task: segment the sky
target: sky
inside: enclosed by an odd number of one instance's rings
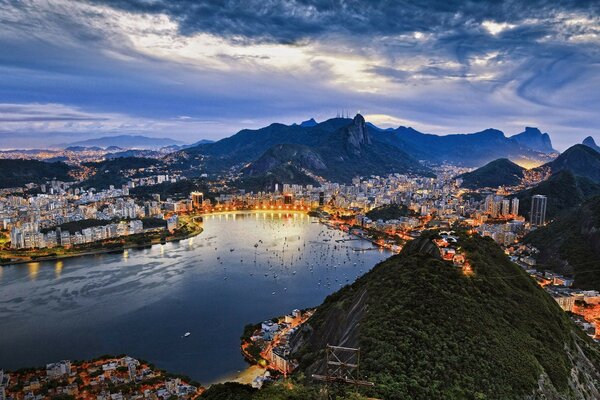
[[[523,131],[525,126],[535,126],[551,135],[555,149],[562,150],[590,135],[600,141],[600,1],[499,1],[273,0],[86,0],[0,0],[0,148],[39,148],[101,136],[132,134],[172,138],[186,142],[227,137],[244,128],[258,128],[274,122],[295,123],[313,117],[319,121],[333,117],[342,109],[352,115],[358,112],[380,127],[410,126],[423,132],[440,134],[473,132],[495,127],[510,135]]]

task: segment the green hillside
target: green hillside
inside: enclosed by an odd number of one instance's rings
[[[547,220],[550,220],[563,211],[577,206],[583,202],[584,200],[600,193],[600,185],[584,177],[576,176],[568,170],[564,170],[559,172],[532,188],[517,193],[516,196],[520,201],[520,208],[522,215],[529,217],[531,205],[531,199],[533,195],[539,194],[547,196]]]
[[[505,158],[503,158],[491,162],[475,170],[458,176],[457,178],[463,179],[462,187],[473,189],[488,187],[509,186],[515,186],[521,183],[524,176],[525,169]]]
[[[575,327],[554,301],[518,267],[509,261],[498,246],[490,240],[477,237],[462,237],[460,244],[472,263],[475,275],[468,277],[452,265],[424,252],[433,249],[423,237],[406,251],[381,263],[353,284],[328,297],[298,337],[302,372],[306,375],[323,372],[323,349],[327,343],[361,348],[361,369],[365,378],[377,383],[373,389],[366,389],[364,395],[387,399],[511,399],[543,394],[555,398],[593,398],[597,394],[600,362],[600,354],[597,347]],[[576,391],[572,373],[583,383]]]
[[[23,186],[28,183],[43,183],[55,178],[61,181],[72,181],[73,179],[68,175],[72,168],[63,162],[56,162],[50,163],[41,161],[26,159],[0,159],[0,188],[19,187]]]
[[[537,229],[526,236],[525,241],[532,244],[541,251],[538,260],[539,267],[566,274],[574,274],[575,279],[574,286],[582,288],[600,290],[600,195],[587,201],[580,206],[562,213],[550,224],[542,228]]]

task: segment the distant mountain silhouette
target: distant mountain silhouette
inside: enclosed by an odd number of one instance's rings
[[[368,130],[364,118],[359,113],[352,121],[323,137],[316,137],[310,140],[316,140],[311,146],[285,143],[276,145],[270,148],[243,171],[251,175],[267,174],[274,168],[278,168],[284,164],[292,165],[298,170],[306,170],[311,173],[338,182],[348,182],[355,176],[382,175],[397,172],[431,176],[431,171],[421,165],[416,160],[394,147],[374,140]]]
[[[516,142],[520,145],[527,148],[538,151],[548,153],[556,152],[552,147],[551,139],[547,133],[542,133],[538,128],[532,127],[526,127],[524,132],[511,136],[510,139]]]
[[[104,148],[112,146],[116,146],[122,148],[141,148],[145,149],[150,148],[158,148],[173,145],[181,145],[183,142],[167,138],[155,138],[138,135],[133,136],[131,135],[120,135],[116,136],[109,136],[78,141],[63,147],[92,147],[94,146]]]
[[[501,158],[493,161],[473,171],[457,176],[457,178],[463,179],[462,187],[472,189],[476,189],[485,187],[516,186],[521,182],[524,176],[525,169],[505,158]]]
[[[309,118],[311,119],[301,122],[300,126],[303,127],[312,127],[318,125],[314,118]]]
[[[422,133],[410,127],[400,127],[394,130],[381,130],[375,127],[371,129],[380,139],[401,149],[418,159],[436,163],[447,162],[463,166],[478,167],[499,158],[507,158],[515,160],[528,160],[542,163],[551,159],[557,153],[552,149],[549,136],[534,128],[529,128],[524,132],[509,138],[505,136],[503,132],[496,129],[489,129],[479,132],[467,134],[454,134],[443,136]]]
[[[597,151],[598,152],[600,152],[600,146],[597,145],[594,140],[591,136],[589,136],[583,140],[582,144],[587,146]]]

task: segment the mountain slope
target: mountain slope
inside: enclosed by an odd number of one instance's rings
[[[600,183],[600,153],[585,145],[581,144],[577,144],[567,149],[553,161],[540,168],[549,167],[553,175],[554,174],[567,169],[577,176],[585,177],[597,183]]]
[[[598,152],[600,152],[600,146],[597,145],[594,140],[590,135],[583,140],[582,144],[587,146],[597,151]]]
[[[541,251],[537,259],[539,265],[563,274],[574,275],[575,280],[574,285],[579,288],[600,290],[600,197],[594,197],[575,208],[559,215],[555,221],[544,227],[537,229],[526,236],[525,241],[532,244]]]
[[[597,346],[576,327],[554,301],[524,271],[509,261],[500,248],[488,238],[461,236],[459,244],[471,262],[474,276],[463,275],[460,269],[440,260],[436,246],[425,236],[412,242],[401,254],[384,261],[354,283],[328,297],[305,326],[291,339],[301,363],[299,371],[308,377],[313,373],[323,373],[325,345],[330,344],[361,348],[361,374],[376,385],[363,391],[370,397],[393,399],[522,399],[529,398],[576,399],[594,399],[599,397],[600,356]]]
[[[538,128],[532,127],[526,127],[524,132],[511,136],[510,139],[514,141],[520,145],[527,148],[538,151],[548,153],[552,153],[556,151],[552,147],[550,136],[546,133],[542,133]]]
[[[462,187],[473,189],[486,187],[513,186],[520,184],[524,176],[525,169],[505,158],[502,158],[491,162],[473,171],[457,176],[457,178],[463,179]]]
[[[257,160],[244,169],[247,174],[254,176],[267,173],[273,168],[286,164],[292,165],[298,170],[306,170],[315,175],[337,182],[349,182],[355,176],[384,175],[396,172],[431,176],[431,171],[421,165],[410,156],[391,146],[374,140],[367,129],[364,118],[359,114],[350,123],[335,130],[324,137],[313,138],[314,142],[313,146],[300,146],[296,144],[279,144],[270,148]]]
[[[448,162],[459,165],[478,167],[499,158],[509,158],[513,160],[543,163],[553,158],[555,151],[550,151],[545,152],[537,150],[539,143],[547,143],[550,139],[537,130],[527,132],[508,138],[501,131],[494,129],[487,129],[480,132],[468,134],[455,134],[443,136],[422,133],[410,127],[400,127],[394,130],[388,131],[374,130],[378,138],[403,150],[418,159],[437,163]]]
[[[529,189],[518,192],[514,195],[519,198],[521,214],[528,217],[530,212],[532,196],[538,194],[547,196],[547,210],[546,219],[550,220],[563,211],[579,205],[586,199],[596,195],[600,194],[600,185],[593,182],[587,178],[575,176],[571,171],[567,170],[556,173],[548,179]]]
[[[71,143],[67,146],[72,147],[77,147],[81,146],[86,147],[91,147],[95,146],[104,148],[111,146],[117,146],[123,148],[157,148],[167,146],[184,144],[182,142],[168,138],[155,138],[138,135],[133,136],[131,135],[119,135],[117,136],[109,136],[98,138],[84,140]]]
[[[34,160],[24,159],[0,159],[0,188],[19,187],[23,186],[28,183],[42,183],[55,178],[62,181],[70,181],[74,180],[68,174],[73,168],[62,162],[52,162],[52,163]]]

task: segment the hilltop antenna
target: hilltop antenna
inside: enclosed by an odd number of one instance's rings
[[[353,348],[328,345],[326,347],[326,375],[319,375],[313,374],[312,379],[325,382],[327,385],[335,383],[354,385],[357,391],[359,386],[374,387],[374,383],[360,379],[359,364],[360,366],[360,348]]]

